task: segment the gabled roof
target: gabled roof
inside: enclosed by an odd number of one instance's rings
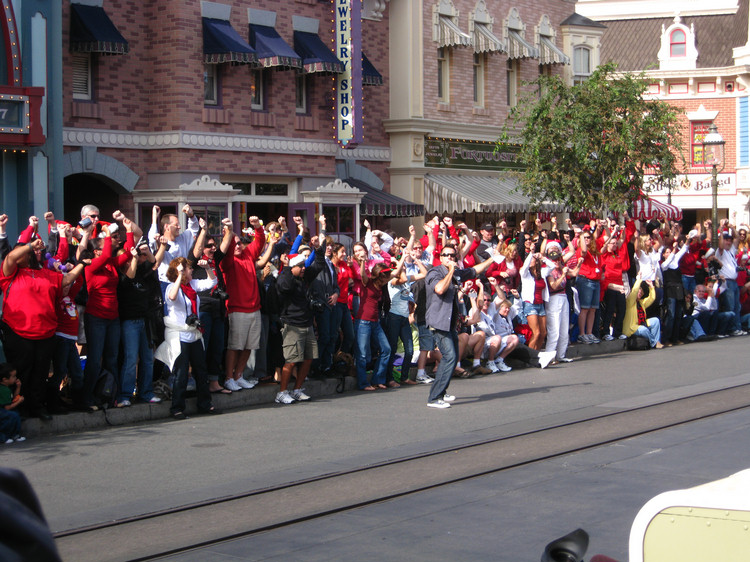
[[[601,63],[616,62],[620,71],[637,71],[659,68],[658,54],[661,43],[662,24],[665,29],[674,23],[673,18],[644,18],[599,22],[607,26],[601,41]],[[698,53],[697,68],[709,68],[733,66],[732,49],[746,44],[748,39],[748,0],[740,0],[736,14],[696,16],[685,16],[682,21],[687,27],[694,26]]]
[[[583,27],[600,28],[606,28],[606,26],[598,22],[592,20],[578,13],[574,13],[564,20],[560,25],[566,25]]]

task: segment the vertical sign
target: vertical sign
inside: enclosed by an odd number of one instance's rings
[[[361,0],[333,0],[335,9],[335,18],[336,56],[343,63],[345,71],[337,76],[336,95],[336,139],[343,148],[353,148],[363,140],[362,108],[362,66],[361,43]]]

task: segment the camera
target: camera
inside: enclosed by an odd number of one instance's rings
[[[707,263],[707,267],[710,277],[717,277],[723,265],[717,260],[712,260]]]
[[[189,326],[196,329],[201,330],[202,330],[202,325],[200,321],[199,316],[195,314],[190,314],[186,319],[185,323]]]
[[[212,293],[212,296],[223,301],[224,301],[228,300],[229,296],[227,292],[217,287]]]
[[[310,299],[309,303],[310,305],[311,311],[314,313],[322,313],[325,309],[325,303],[322,302],[315,299]]]

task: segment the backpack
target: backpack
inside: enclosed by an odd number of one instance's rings
[[[627,344],[627,349],[631,351],[640,351],[652,349],[648,338],[643,336],[634,334],[629,337]]]
[[[114,406],[117,394],[117,382],[113,374],[106,369],[102,369],[94,389],[94,399],[105,409]]]

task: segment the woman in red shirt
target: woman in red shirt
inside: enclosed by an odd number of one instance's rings
[[[623,272],[629,269],[630,263],[624,238],[616,238],[616,230],[605,246],[605,250],[601,257],[604,270],[604,280],[603,284],[604,290],[605,311],[603,319],[604,340],[609,341],[615,339],[627,339],[623,332],[623,325],[626,302],[625,296],[626,290],[623,280]],[[610,326],[612,326],[612,333],[610,336]]]
[[[383,296],[383,289],[390,279],[391,271],[387,265],[380,263],[375,265],[369,275],[363,261],[360,263],[363,286],[356,324],[357,346],[356,361],[358,384],[360,390],[372,391],[378,388],[385,389],[386,373],[389,361],[391,349],[387,338],[381,326],[379,319],[379,306]],[[366,367],[368,349],[371,344],[371,339],[375,339],[380,347],[380,354],[373,372],[372,380],[369,384],[367,380]]]
[[[352,317],[349,307],[349,285],[354,276],[352,269],[347,261],[346,250],[345,246],[339,243],[335,243],[332,248],[332,254],[331,261],[336,269],[337,273],[337,282],[339,290],[339,296],[335,307],[333,311],[332,328],[337,331],[341,328],[343,335],[343,340],[340,348],[343,352],[351,354],[354,346],[354,333]]]
[[[582,260],[578,276],[576,282],[576,286],[579,296],[581,312],[578,319],[579,330],[580,334],[578,341],[585,344],[600,343],[600,340],[593,335],[593,328],[596,312],[599,307],[600,297],[600,282],[603,276],[603,271],[601,257],[597,242],[591,231],[585,229],[579,236],[579,242],[576,257]]]

